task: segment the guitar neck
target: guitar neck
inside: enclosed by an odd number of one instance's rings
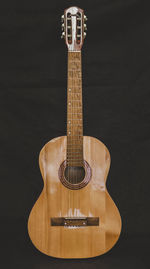
[[[67,95],[67,166],[72,167],[83,166],[83,123],[82,102],[82,81],[81,58],[81,50],[86,33],[85,32],[86,28],[86,24],[84,23],[87,19],[85,15],[83,10],[77,7],[71,7],[64,11],[64,15],[62,15],[62,38],[64,38],[68,49],[68,72]]]
[[[82,166],[83,164],[83,121],[82,100],[82,77],[81,56],[81,51],[68,51],[68,73],[67,94],[67,162],[68,166]]]

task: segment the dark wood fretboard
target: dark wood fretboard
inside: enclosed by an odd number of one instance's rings
[[[82,80],[81,59],[81,51],[77,52],[68,52],[68,75],[67,96],[67,165],[70,166],[83,166],[83,124],[82,103]]]

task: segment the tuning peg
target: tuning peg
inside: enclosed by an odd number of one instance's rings
[[[61,20],[63,23],[64,19],[64,15],[61,16]]]
[[[65,32],[62,32],[61,38],[62,40],[65,36]]]
[[[64,23],[62,23],[62,29],[64,29]]]
[[[84,32],[84,39],[86,36],[86,32]]]
[[[86,15],[84,15],[84,20],[87,21],[88,19]]]
[[[87,26],[88,25],[84,24],[84,30],[87,30]]]

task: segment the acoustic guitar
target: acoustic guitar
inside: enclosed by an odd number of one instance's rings
[[[68,50],[68,67],[67,90],[67,135],[55,138],[48,142],[42,149],[39,156],[39,164],[44,183],[43,189],[30,214],[28,222],[28,231],[32,242],[38,250],[47,255],[59,258],[87,258],[97,256],[105,253],[112,248],[117,241],[121,231],[121,218],[118,210],[107,190],[106,185],[106,180],[110,165],[110,155],[106,146],[96,138],[83,135],[82,91],[81,51],[82,46],[86,35],[86,17],[83,10],[77,7],[70,7],[64,11],[64,15],[62,15],[62,25],[63,31],[62,36],[65,40]]]

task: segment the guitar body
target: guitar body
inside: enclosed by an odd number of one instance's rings
[[[64,136],[53,139],[44,146],[40,153],[39,160],[40,168],[44,183],[43,189],[30,214],[28,224],[28,230],[31,240],[37,249],[50,256],[61,258],[87,258],[97,256],[105,253],[113,247],[119,237],[121,229],[121,220],[119,212],[116,206],[107,191],[106,186],[106,180],[110,165],[110,155],[105,145],[95,138],[84,136],[83,139],[83,146],[84,160],[88,163],[91,170],[91,178],[87,185],[79,189],[74,190],[70,189],[63,185],[60,179],[59,174],[61,164],[65,161],[66,157],[67,141],[67,137]],[[60,218],[63,217],[99,217],[99,226],[93,226],[77,227],[53,226],[51,224],[51,218]]]

